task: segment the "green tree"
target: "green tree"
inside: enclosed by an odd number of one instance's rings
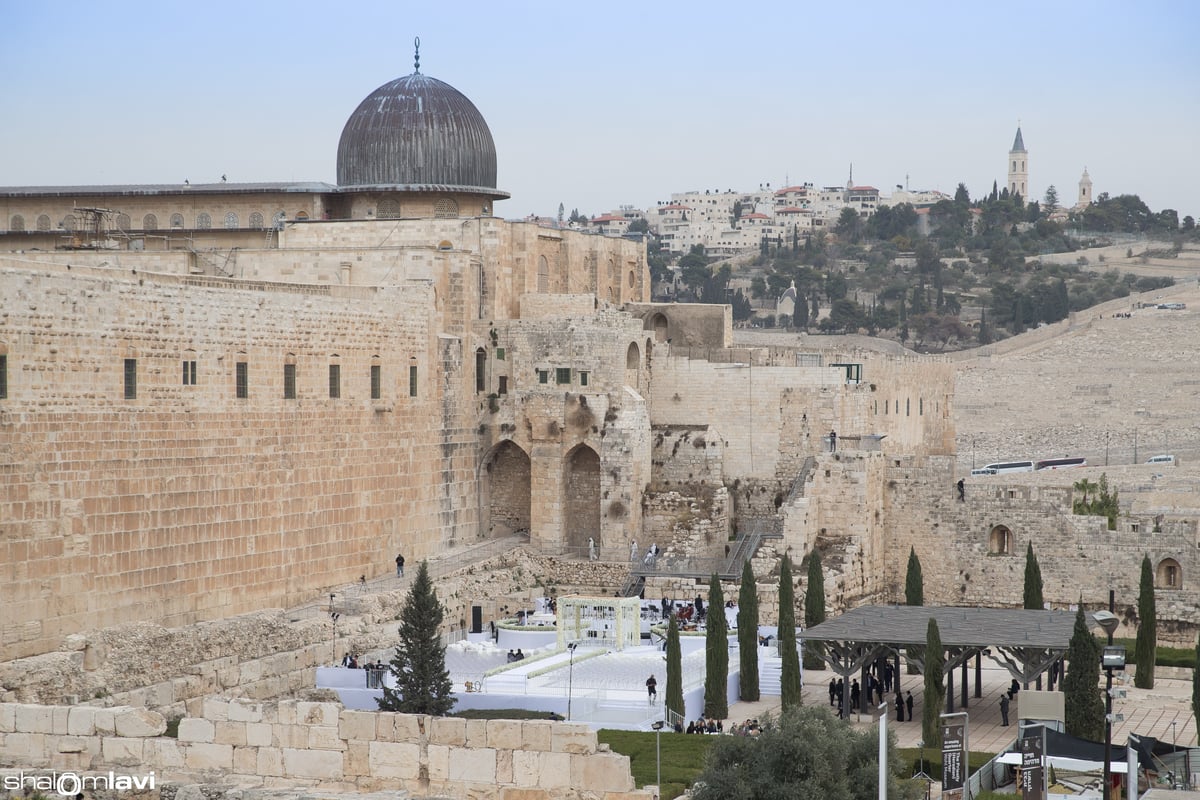
[[[925,650],[922,734],[927,747],[938,748],[941,744],[941,728],[939,719],[945,699],[944,676],[944,654],[936,619],[930,618],[928,623]]]
[[[1138,601],[1138,627],[1135,648],[1136,671],[1134,685],[1142,689],[1154,689],[1156,647],[1156,634],[1157,628],[1153,569],[1149,557],[1145,554],[1141,567],[1140,583]]]
[[[1043,586],[1043,581],[1037,559],[1032,547],[1032,541],[1027,544],[1024,579],[1024,609],[1039,610],[1044,609]]]
[[[669,621],[666,643],[666,671],[665,708],[683,717],[685,712],[682,683],[681,660],[681,650],[679,636],[679,630],[676,616],[672,614]]]
[[[802,705],[800,663],[796,640],[795,611],[795,602],[790,557],[785,554],[781,563],[779,583],[779,605],[778,640],[782,662],[781,671],[781,704],[783,711]]]
[[[960,182],[955,190],[954,202],[969,205],[970,203],[970,198],[968,190],[964,183]]]
[[[429,575],[427,561],[422,561],[406,598],[400,614],[399,641],[392,656],[389,669],[394,681],[395,688],[384,687],[382,698],[376,699],[380,710],[441,716],[448,714],[456,702],[451,693],[452,683],[445,665],[445,648],[439,635],[444,612]]]
[[[1059,207],[1059,200],[1057,191],[1055,185],[1050,185],[1047,189],[1044,196],[1042,204],[1042,208],[1048,216],[1052,215]]]
[[[851,208],[847,207],[842,209],[838,221],[835,225],[835,231],[843,242],[857,243],[861,237],[862,229],[862,221],[857,211]]]
[[[719,578],[714,572],[710,580],[706,634],[706,673],[704,703],[704,713],[706,717],[724,720],[728,715],[728,696],[729,650],[724,609],[724,601]]]
[[[910,555],[908,559],[905,583],[905,604],[911,606],[923,606],[923,577],[921,564],[919,558],[915,552],[915,548],[910,547]]]
[[[809,557],[804,613],[805,628],[813,628],[826,620],[826,603],[822,562],[819,551],[814,548]],[[820,643],[805,641],[803,662],[805,670],[821,670],[826,667]]]
[[[740,662],[740,675],[739,698],[744,701],[756,701],[760,699],[758,651],[758,629],[759,617],[756,585],[750,561],[744,561],[739,592],[737,621]]]
[[[1082,604],[1080,604],[1067,654],[1067,669],[1063,681],[1065,726],[1068,734],[1095,742],[1103,740],[1105,710],[1099,686],[1100,648],[1097,641],[1088,628]]]
[[[873,800],[880,795],[878,784],[878,732],[874,730],[856,730],[836,719],[823,707],[795,709],[782,715],[778,721],[769,720],[757,737],[719,736],[709,752],[704,771],[698,777],[692,792],[693,800],[777,800],[782,797],[797,800]],[[894,736],[889,735],[886,796],[895,800],[915,800],[918,795],[917,787],[910,782],[901,780],[901,765],[894,742]]]

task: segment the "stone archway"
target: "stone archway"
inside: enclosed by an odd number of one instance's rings
[[[650,329],[654,331],[654,337],[656,342],[665,342],[668,337],[668,321],[665,315],[661,313],[657,313],[650,319]]]
[[[636,389],[640,389],[640,377],[641,357],[637,342],[631,342],[627,348],[626,361],[626,373],[625,380],[626,384]]]
[[[564,498],[563,509],[564,543],[571,554],[587,557],[588,538],[594,538],[597,548],[601,548],[600,514],[601,510],[600,467],[600,458],[592,448],[581,444],[569,452],[564,460]]]
[[[528,533],[531,525],[531,475],[530,458],[523,449],[509,440],[505,440],[494,447],[485,459],[480,484],[480,507],[481,535],[486,538],[502,538],[519,532]]]
[[[1182,588],[1182,570],[1178,561],[1172,558],[1165,558],[1157,566],[1155,583],[1156,588],[1177,590]]]
[[[989,535],[988,546],[988,550],[989,554],[998,555],[1011,555],[1013,552],[1013,536],[1011,530],[1006,526],[1002,525],[998,525],[993,527]]]

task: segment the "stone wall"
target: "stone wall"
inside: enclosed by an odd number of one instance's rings
[[[732,306],[721,304],[690,304],[634,302],[626,305],[626,310],[643,321],[644,329],[653,333],[656,342],[668,343],[681,347],[714,348],[729,348],[732,344]]]
[[[341,792],[404,791],[417,796],[442,795],[481,798],[547,800],[601,797],[610,800],[650,799],[653,792],[635,790],[627,757],[609,752],[587,726],[547,721],[478,720],[345,710],[339,704],[295,701],[262,703],[206,698],[190,703],[189,714],[179,721],[177,738],[165,738],[166,720],[156,712],[132,708],[49,707],[0,703],[0,764],[11,768],[156,773],[157,781],[180,783],[212,782],[216,775],[225,783],[252,787],[311,788]]]

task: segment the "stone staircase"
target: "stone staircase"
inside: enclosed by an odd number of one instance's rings
[[[782,660],[778,655],[774,646],[766,648],[759,648],[759,688],[761,696],[781,696],[781,689]]]

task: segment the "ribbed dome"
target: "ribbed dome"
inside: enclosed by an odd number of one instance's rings
[[[341,187],[370,186],[440,187],[444,190],[492,190],[488,194],[507,195],[495,191],[497,167],[495,145],[486,121],[471,101],[450,85],[422,74],[415,72],[380,87],[363,100],[346,123],[338,146],[337,179]]]

